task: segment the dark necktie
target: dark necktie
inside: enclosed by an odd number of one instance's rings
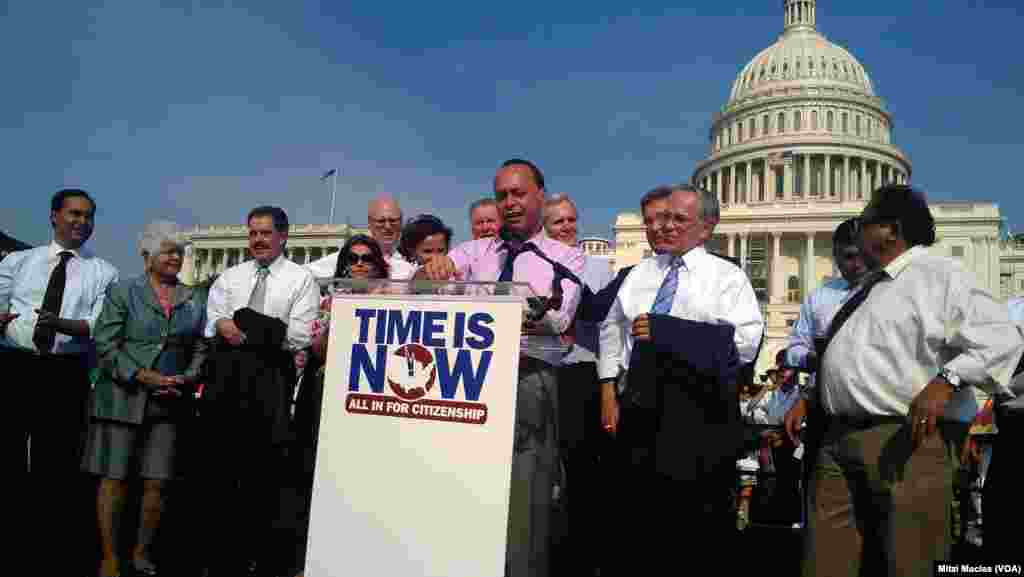
[[[60,261],[52,272],[45,292],[41,310],[51,313],[59,317],[67,278],[67,262],[73,257],[73,253],[69,251],[63,251],[59,253]],[[55,344],[56,332],[53,327],[43,327],[37,325],[33,335],[33,341],[39,352],[44,354],[49,353]]]
[[[515,247],[511,243],[507,242],[502,245],[508,254],[497,282],[512,282],[514,270],[514,262],[517,257],[526,252],[530,252],[536,249],[533,243],[527,242]]]

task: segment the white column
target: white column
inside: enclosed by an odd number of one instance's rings
[[[867,198],[869,194],[868,189],[868,185],[866,181],[868,172],[867,171],[866,160],[862,156],[859,160],[859,176],[858,180],[859,198],[862,199]]]
[[[739,185],[738,174],[739,163],[732,163],[729,168],[729,176],[731,195],[732,193],[731,204],[736,205],[739,201]]]
[[[727,255],[731,257],[735,257],[735,235],[728,232],[725,236],[727,245]]]
[[[740,233],[740,249],[739,258],[742,270],[747,270],[747,261],[748,233]]]
[[[744,194],[747,204],[753,200],[752,178],[753,162],[748,160],[745,164],[745,179],[746,185]]]
[[[879,189],[882,185],[882,163],[879,161],[875,161],[875,168],[874,189]]]
[[[722,170],[720,167],[714,174],[715,182],[714,189],[720,204],[723,198],[722,189]]]
[[[802,191],[804,198],[809,198],[810,194],[811,164],[811,156],[806,154],[801,156],[803,163]]]
[[[971,267],[982,282],[983,286],[988,284],[988,256],[986,252],[986,239],[983,237],[974,237],[972,240],[972,260]]]
[[[789,162],[784,162],[783,166],[784,176],[783,180],[784,190],[784,199],[789,200],[793,199],[794,181],[793,177],[795,168],[795,157],[790,157]]]
[[[998,298],[1002,298],[1001,289],[1001,277],[1000,252],[999,239],[997,235],[992,237],[988,237],[988,241],[991,277],[990,292]]]
[[[824,189],[822,193],[822,198],[831,198],[832,194],[832,177],[831,160],[829,154],[825,154],[824,163]]]
[[[804,290],[803,297],[806,298],[815,287],[817,283],[816,278],[815,253],[814,242],[816,234],[812,231],[806,233],[805,267],[804,274]]]
[[[770,284],[770,302],[777,304],[785,303],[784,292],[784,281],[781,264],[781,244],[782,240],[780,232],[771,232],[772,242],[772,254]]]
[[[850,158],[848,155],[843,155],[843,177],[844,185],[841,192],[840,198],[840,202],[844,202],[851,199],[852,196],[850,164],[849,162]]]

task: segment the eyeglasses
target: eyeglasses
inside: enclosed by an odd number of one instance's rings
[[[355,265],[361,262],[365,264],[375,264],[374,258],[372,254],[363,254],[349,253],[347,256],[347,262],[351,265]]]
[[[667,226],[670,222],[680,228],[687,229],[700,222],[700,219],[692,219],[686,215],[681,213],[674,213],[666,211],[656,213],[647,219],[646,217],[644,222],[647,227],[656,227],[661,228]]]

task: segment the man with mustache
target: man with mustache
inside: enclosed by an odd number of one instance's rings
[[[483,198],[473,203],[470,207],[469,214],[470,218],[472,235],[474,240],[482,238],[492,238],[496,236],[502,225],[502,221],[496,201],[492,198]]]
[[[370,234],[379,244],[389,265],[390,279],[403,280],[410,278],[416,270],[415,266],[403,257],[397,250],[403,224],[403,215],[397,200],[389,195],[383,195],[369,201],[367,220]],[[306,265],[316,278],[331,278],[335,272],[339,253],[336,252]]]
[[[311,327],[318,314],[319,291],[312,273],[282,256],[290,228],[286,213],[278,207],[263,206],[252,209],[247,218],[251,259],[224,271],[211,287],[208,298],[206,336],[216,340],[208,365],[208,381],[201,408],[206,465],[203,469],[209,502],[208,565],[215,575],[245,574],[255,561],[257,575],[278,575],[284,559],[272,556],[281,548],[271,525],[278,516],[279,490],[288,471],[283,452],[290,425],[290,407],[296,375],[294,354],[311,346]]]
[[[92,332],[101,311],[107,288],[118,280],[118,270],[83,247],[93,233],[96,205],[87,191],[63,188],[53,196],[49,210],[53,237],[48,245],[9,254],[0,265],[0,362],[11,378],[6,389],[11,410],[6,416],[13,424],[14,432],[7,435],[7,459],[15,480],[14,496],[24,497],[26,513],[31,511],[33,525],[15,522],[15,533],[27,540],[26,546],[41,546],[66,553],[48,558],[46,571],[56,574],[83,574],[93,559],[83,559],[84,552],[71,545],[83,542],[87,510],[79,482],[83,439],[87,426],[87,406],[90,390],[88,371],[94,348]],[[28,551],[15,545],[10,551]]]
[[[581,294],[581,287],[563,273],[567,272],[578,279],[583,273],[583,252],[549,238],[543,232],[543,213],[545,186],[543,174],[533,163],[519,158],[503,162],[494,179],[495,196],[503,216],[504,226],[499,238],[483,238],[463,243],[444,255],[435,256],[426,262],[417,277],[433,280],[508,281],[529,283],[536,295],[551,295],[553,283],[559,279],[564,296],[558,310],[548,310],[538,322],[524,322],[524,332],[548,342],[551,348],[563,347],[560,338],[571,326]],[[547,576],[550,570],[549,548],[552,492],[558,467],[557,410],[557,365],[564,353],[547,350],[525,350],[520,358],[507,551],[507,574],[512,577]],[[556,271],[552,261],[567,271]]]

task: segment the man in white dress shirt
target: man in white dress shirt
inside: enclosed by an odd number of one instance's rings
[[[371,235],[379,244],[389,265],[389,278],[396,280],[404,280],[412,277],[416,270],[416,266],[402,256],[397,250],[401,231],[403,226],[403,215],[397,200],[387,194],[371,200],[368,206],[368,227]],[[306,265],[316,278],[320,279],[334,277],[339,253],[336,252]]]
[[[741,450],[742,430],[739,422],[738,385],[740,368],[755,359],[764,327],[756,295],[745,273],[733,263],[707,252],[702,245],[719,216],[717,196],[687,184],[655,188],[641,199],[641,210],[656,257],[643,260],[626,277],[600,331],[598,366],[606,428],[616,433],[623,453],[616,489],[608,498],[606,510],[622,507],[613,534],[627,542],[618,546],[620,575],[641,572],[637,565],[661,565],[676,560],[679,522],[691,527],[686,544],[692,551],[728,549],[736,526],[731,491],[735,481],[735,460]],[[652,516],[661,514],[676,521],[667,528]],[[716,560],[716,570],[731,573]]]
[[[950,506],[957,453],[949,419],[973,393],[967,383],[993,393],[1005,391],[1024,351],[1022,332],[1010,321],[1005,307],[980,285],[976,276],[952,259],[928,252],[935,239],[935,224],[923,194],[905,185],[888,185],[876,191],[862,214],[862,247],[872,276],[846,301],[831,322],[818,376],[818,386],[825,422],[812,477],[804,576],[876,575],[932,576],[933,562],[950,559]]]
[[[93,232],[96,204],[82,189],[63,189],[52,197],[50,217],[54,237],[48,245],[9,254],[0,264],[0,361],[8,376],[6,393],[9,409],[5,416],[13,425],[14,431],[6,436],[8,464],[15,482],[14,496],[26,498],[19,507],[45,526],[26,528],[14,523],[15,533],[31,542],[27,544],[63,553],[47,559],[46,570],[55,574],[81,573],[93,560],[83,560],[80,548],[64,548],[82,542],[87,511],[79,482],[83,437],[87,424],[87,405],[90,386],[88,371],[95,345],[90,334],[102,308],[107,288],[118,280],[118,270],[83,247]],[[29,550],[12,545],[12,552]]]
[[[599,329],[597,323],[582,321],[578,314],[573,326],[563,337],[570,348],[561,360],[558,372],[558,428],[562,457],[567,479],[563,486],[568,488],[568,526],[567,537],[580,575],[590,575],[599,570],[605,549],[607,533],[602,529],[599,511],[602,496],[609,487],[598,463],[607,437],[601,426],[600,409],[600,393],[596,369]],[[550,238],[573,248],[578,245],[578,214],[575,202],[565,193],[546,199],[544,207],[544,229]],[[588,298],[609,284],[614,277],[608,260],[584,255],[582,280],[590,291],[582,298]]]
[[[252,210],[247,218],[251,259],[227,270],[213,283],[208,297],[206,337],[215,337],[217,343],[209,362],[209,377],[203,399],[204,447],[209,456],[204,474],[208,476],[207,493],[211,498],[208,547],[210,569],[231,575],[255,561],[261,574],[276,575],[285,561],[280,539],[275,539],[270,525],[278,514],[277,506],[280,487],[288,471],[282,450],[288,438],[292,392],[295,378],[294,353],[310,347],[312,324],[318,314],[319,292],[312,272],[282,256],[289,229],[287,214],[279,208],[262,206]]]

